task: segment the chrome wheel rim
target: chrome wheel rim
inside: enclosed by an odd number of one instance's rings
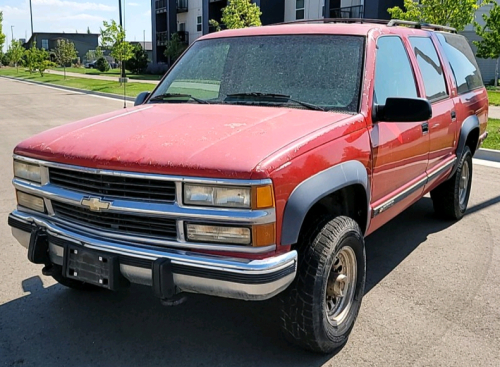
[[[325,306],[328,322],[334,326],[340,325],[346,318],[353,302],[355,292],[357,277],[357,267],[356,256],[353,249],[348,246],[344,246],[336,255],[330,270],[326,287]]]
[[[459,204],[462,209],[465,205],[467,194],[469,184],[470,174],[469,164],[468,161],[464,161],[461,172],[459,184]]]

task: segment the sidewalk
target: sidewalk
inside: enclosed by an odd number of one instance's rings
[[[489,108],[489,112],[488,116],[489,118],[500,119],[500,106],[491,106],[490,104]]]
[[[114,81],[118,82],[119,78],[119,76],[104,76],[87,74],[83,74],[70,72],[66,72],[66,76],[71,77],[91,79],[100,80]],[[129,79],[129,83],[133,82],[134,83],[154,84],[154,85],[158,84],[159,81],[151,80],[147,80]],[[64,75],[64,72],[50,69],[51,70],[47,70],[48,75],[49,74],[58,75]]]

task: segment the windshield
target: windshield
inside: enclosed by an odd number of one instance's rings
[[[198,41],[191,47],[154,92],[150,101],[170,103],[221,103],[263,105],[273,105],[302,108],[308,104],[319,109],[342,111],[354,113],[358,111],[364,47],[364,38],[355,36],[323,35],[281,35],[223,38]],[[275,98],[272,94],[285,96],[290,98]]]

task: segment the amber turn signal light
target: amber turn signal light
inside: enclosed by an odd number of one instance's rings
[[[252,188],[252,209],[260,209],[271,208],[275,206],[274,195],[272,185],[268,185],[266,186],[258,186]]]

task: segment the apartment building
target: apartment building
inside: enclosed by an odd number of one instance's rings
[[[202,35],[215,31],[209,24],[209,20],[213,19],[220,22],[222,9],[227,5],[227,0],[151,0],[152,12],[152,24],[153,62],[160,63],[167,61],[164,52],[167,43],[173,33],[178,33],[182,41],[187,45]],[[260,8],[262,13],[261,20],[264,25],[305,19],[336,18],[356,18],[379,19],[389,19],[388,7],[403,6],[403,0],[253,0]]]

